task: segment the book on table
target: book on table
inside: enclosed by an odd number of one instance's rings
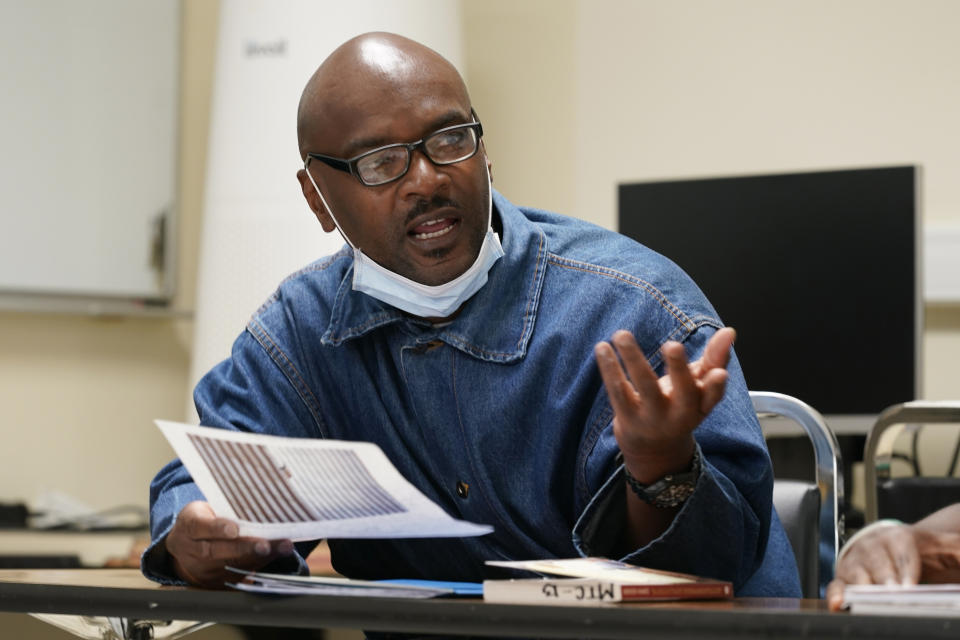
[[[733,588],[730,582],[681,573],[650,569],[604,558],[583,558],[531,560],[525,561],[487,561],[487,565],[546,574],[550,577],[487,580],[483,582],[484,601],[512,604],[578,604],[594,606],[598,604],[626,602],[715,599],[733,598]]]
[[[960,584],[923,584],[910,586],[890,585],[847,585],[844,590],[844,607],[854,614],[872,614],[906,616],[933,616],[956,617],[960,616]]]

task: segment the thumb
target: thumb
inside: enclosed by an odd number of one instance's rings
[[[826,598],[829,610],[832,611],[838,611],[842,608],[844,591],[846,584],[840,579],[835,579],[829,583],[826,592]]]

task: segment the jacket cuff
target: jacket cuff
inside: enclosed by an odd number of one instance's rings
[[[165,548],[165,539],[170,530],[166,530],[162,536],[154,539],[141,555],[141,570],[144,576],[153,581],[166,585],[184,585],[189,584],[177,575],[173,567],[172,558]]]
[[[583,556],[611,557],[627,525],[625,468],[622,464],[617,467],[590,501],[575,525],[573,531],[573,543],[578,552]],[[704,478],[710,473],[708,464],[701,462],[701,469],[695,485],[694,493],[685,501],[666,530],[659,536],[643,547],[633,550],[619,560],[636,564],[638,559],[657,546],[662,541],[670,537],[689,511],[696,508],[696,503],[701,501],[702,487],[710,481]],[[703,461],[703,456],[698,443],[695,448]]]

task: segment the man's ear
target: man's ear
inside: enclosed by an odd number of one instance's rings
[[[297,178],[300,184],[303,195],[309,207],[320,223],[324,231],[329,233],[335,230],[336,226],[332,217],[324,206],[305,169],[300,169],[297,173]]]

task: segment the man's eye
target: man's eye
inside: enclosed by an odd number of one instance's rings
[[[405,161],[405,150],[401,149],[389,149],[378,153],[368,156],[360,161],[360,168],[369,171],[386,171],[397,166],[401,166]]]
[[[429,140],[431,149],[440,151],[460,148],[464,146],[468,133],[461,129],[440,133]]]

